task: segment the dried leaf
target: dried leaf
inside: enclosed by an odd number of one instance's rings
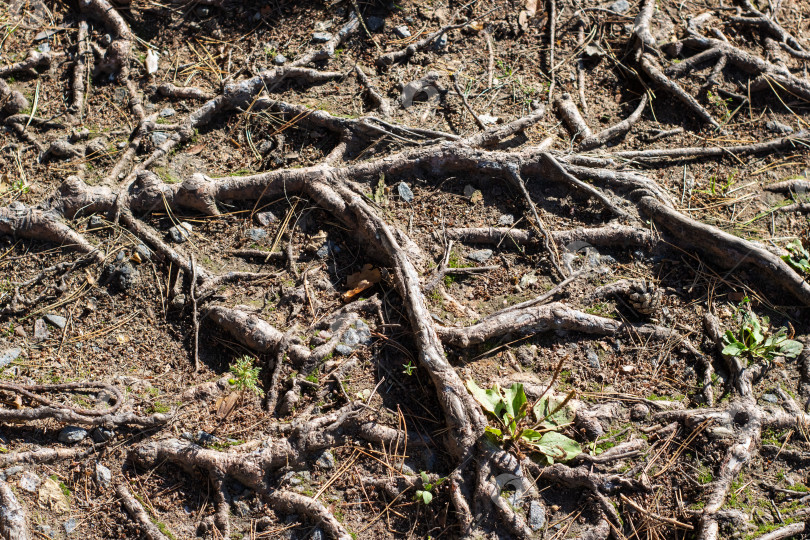
[[[381,273],[379,269],[373,268],[371,264],[366,264],[359,272],[352,274],[347,277],[347,286],[351,289],[343,295],[344,300],[348,300],[359,294],[365,290],[380,282],[381,278]]]
[[[198,154],[205,148],[206,144],[207,143],[202,143],[193,146],[189,148],[186,152],[186,153],[194,155]]]
[[[227,396],[218,398],[216,402],[217,416],[221,419],[226,418],[234,409],[237,403],[239,395],[237,392],[232,392]]]
[[[158,70],[158,54],[151,49],[147,51],[145,62],[146,66],[147,74],[155,74]]]

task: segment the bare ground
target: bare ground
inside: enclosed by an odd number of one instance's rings
[[[0,55],[0,270],[0,468],[0,535],[4,538],[701,538],[799,538],[806,533],[810,348],[724,354],[723,333],[768,315],[764,333],[807,344],[810,288],[798,245],[810,250],[808,231],[808,6],[804,1],[772,4],[535,2],[448,3],[109,3],[105,0],[80,0],[77,4],[26,2],[2,4]],[[579,445],[575,457],[484,432],[500,424],[468,392],[469,379],[483,388],[521,384],[529,403],[566,400],[566,421],[547,430]],[[518,426],[543,423],[529,414]]]

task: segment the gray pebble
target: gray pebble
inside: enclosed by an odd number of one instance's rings
[[[768,121],[766,124],[766,128],[771,131],[775,133],[784,134],[788,134],[793,133],[794,129],[790,126],[777,121]]]
[[[325,450],[319,457],[316,461],[316,465],[322,468],[327,469],[332,469],[336,466],[336,461],[334,455],[330,450]]]
[[[435,49],[439,50],[443,49],[447,46],[448,38],[447,33],[443,34],[435,41],[435,46],[434,44]]]
[[[601,369],[600,361],[597,353],[593,349],[588,349],[586,354],[590,367],[597,370]]]
[[[191,225],[185,222],[183,222],[178,225],[171,227],[168,232],[169,237],[173,242],[178,243],[182,243],[186,242],[190,238],[190,234],[193,229]]]
[[[540,530],[544,527],[546,519],[545,509],[541,503],[536,500],[532,500],[530,503],[528,515],[528,526],[534,531]]]
[[[147,261],[151,259],[152,253],[150,249],[146,245],[141,243],[136,248],[136,252],[143,261]]]
[[[74,444],[82,441],[88,434],[87,430],[74,426],[67,426],[61,430],[58,436],[58,441],[67,444]]]
[[[464,186],[463,192],[464,196],[469,198],[470,197],[477,191],[476,188],[471,185],[468,184]]]
[[[167,107],[160,111],[160,116],[165,118],[173,116],[177,113],[176,112],[173,108]]]
[[[370,16],[366,18],[366,26],[370,32],[377,32],[383,28],[385,24],[385,20],[383,18],[375,16]]]
[[[327,32],[315,32],[312,36],[312,41],[316,43],[325,43],[330,41],[333,37],[331,33]]]
[[[349,328],[343,335],[343,342],[348,346],[353,348],[360,343],[360,338],[357,331],[353,328]]]
[[[196,13],[198,17],[203,18],[208,17],[210,14],[210,8],[206,6],[198,6],[196,9]]]
[[[103,227],[105,223],[104,219],[99,216],[95,215],[94,215],[90,217],[89,222],[89,227],[92,228],[98,228]]]
[[[770,403],[776,404],[780,401],[776,395],[769,393],[767,393],[762,396],[763,400]]]
[[[168,140],[169,136],[165,132],[156,131],[151,134],[152,141],[155,146],[159,146]]]
[[[78,521],[74,518],[69,518],[63,525],[64,528],[67,535],[71,534],[77,529],[78,525]]]
[[[499,217],[497,222],[499,226],[509,226],[513,224],[515,220],[513,215],[511,214],[504,214],[500,216]]]
[[[0,368],[2,368],[9,364],[15,360],[20,356],[22,352],[21,348],[15,347],[17,348],[11,348],[0,352]]]
[[[642,403],[637,403],[631,408],[630,413],[630,418],[635,421],[640,421],[645,419],[649,415],[650,411],[649,407]]]
[[[409,30],[407,26],[403,25],[399,26],[398,26],[393,29],[394,34],[399,38],[403,39],[411,36],[411,32]]]
[[[624,13],[630,9],[630,5],[628,0],[618,0],[609,5],[609,9],[617,13]]]
[[[284,65],[287,61],[287,60],[285,56],[281,54],[277,54],[273,59],[274,64],[279,66]]]
[[[467,255],[467,258],[476,262],[482,263],[486,261],[492,257],[493,251],[489,249],[483,249],[481,250],[477,250],[472,252]]]
[[[39,52],[44,53],[50,52],[51,49],[49,43],[46,42],[41,44],[37,47],[39,51]]]
[[[19,473],[24,471],[24,467],[18,465],[17,466],[13,466],[6,469],[5,470],[4,472],[7,478],[9,478]]]
[[[241,500],[234,502],[234,506],[236,515],[243,518],[249,516],[251,511],[247,503]]]
[[[25,471],[21,476],[18,482],[19,487],[25,491],[30,493],[34,493],[37,489],[41,482],[41,479],[34,473],[30,471]]]
[[[36,523],[32,526],[34,530],[49,538],[54,538],[54,535],[52,527],[48,526],[49,525]]]
[[[259,228],[252,228],[247,230],[245,234],[247,238],[254,242],[259,242],[264,239],[267,235],[267,231],[263,229]]]
[[[410,202],[414,199],[414,194],[410,187],[404,182],[400,182],[397,187],[400,197],[406,202]]]
[[[349,356],[353,352],[352,348],[346,345],[342,344],[338,344],[335,348],[335,352],[341,355],[345,356]]]
[[[115,434],[112,430],[102,427],[97,427],[91,431],[91,436],[92,440],[96,443],[100,443],[105,442],[113,438]]]
[[[112,475],[110,469],[103,465],[104,464],[97,463],[95,469],[95,476],[96,482],[100,485],[105,487],[109,485],[111,481]]]
[[[44,320],[40,318],[35,321],[34,328],[34,339],[38,341],[42,341],[49,338],[50,333]]]
[[[264,211],[256,214],[254,216],[255,221],[260,225],[264,227],[278,220],[278,219],[272,212],[268,211]]]
[[[47,322],[60,329],[64,329],[66,325],[67,319],[59,315],[53,314],[47,314],[43,317]]]

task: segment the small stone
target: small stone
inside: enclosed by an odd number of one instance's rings
[[[519,284],[519,288],[524,289],[529,286],[536,284],[538,280],[537,275],[533,272],[529,272],[521,277]]]
[[[407,26],[402,25],[394,28],[393,32],[398,38],[403,39],[411,36],[411,33]]]
[[[16,347],[4,350],[5,351],[0,352],[0,369],[6,366],[15,360],[20,356],[22,352],[21,348]]]
[[[157,72],[159,67],[159,57],[158,53],[151,49],[149,49],[146,54],[145,63],[147,74],[151,75]]]
[[[463,193],[465,197],[470,197],[477,191],[476,188],[468,184],[464,186],[464,188]]]
[[[129,261],[125,261],[116,266],[113,270],[111,278],[111,284],[121,290],[125,290],[129,289],[135,285],[139,277],[139,272]]]
[[[601,369],[600,361],[597,353],[593,349],[588,349],[586,353],[587,358],[590,366],[594,369]]]
[[[150,249],[144,244],[139,244],[136,248],[136,252],[143,261],[147,261],[151,259],[152,253]]]
[[[259,242],[263,240],[267,235],[267,231],[263,229],[259,228],[252,228],[247,230],[245,234],[246,234],[247,238],[254,242]]]
[[[630,9],[630,5],[628,0],[618,0],[614,2],[609,6],[610,10],[620,14],[624,13]]]
[[[264,211],[266,212],[261,212],[254,215],[254,220],[255,218],[256,223],[264,227],[272,223],[277,221],[278,219],[273,213],[269,211]]]
[[[766,124],[766,128],[774,133],[787,134],[793,133],[794,129],[790,126],[777,121],[767,121]]]
[[[208,17],[210,14],[210,8],[206,6],[198,6],[196,9],[196,13],[198,17],[203,18]]]
[[[173,242],[178,243],[183,243],[188,240],[193,229],[191,225],[186,222],[183,222],[178,225],[171,227],[168,232],[169,237]]]
[[[499,117],[487,114],[480,114],[478,118],[481,122],[482,123],[486,125],[491,125],[495,124],[499,121]]]
[[[49,538],[54,538],[54,535],[52,527],[48,526],[49,525],[36,523],[32,526],[34,530]]]
[[[642,403],[637,403],[631,408],[630,413],[630,418],[635,421],[640,421],[645,419],[649,415],[650,411],[649,407]]]
[[[14,333],[19,337],[23,338],[27,337],[27,333],[23,327],[21,326],[16,326],[14,329]]]
[[[234,503],[234,507],[236,515],[243,518],[249,516],[251,512],[249,506],[245,501],[239,500]]]
[[[358,320],[354,325],[358,335],[359,343],[366,345],[370,344],[372,340],[371,331],[367,324],[363,320]]]
[[[167,133],[156,131],[151,134],[152,141],[155,146],[159,146],[168,140],[169,137]]]
[[[332,469],[336,466],[336,461],[334,456],[332,452],[328,450],[325,450],[316,461],[316,465],[322,468],[327,469]]]
[[[284,65],[287,61],[286,57],[285,56],[281,54],[277,54],[273,59],[274,64],[279,66]]]
[[[331,33],[327,32],[315,32],[312,36],[312,41],[315,43],[325,43],[330,41],[333,37]]]
[[[78,525],[78,521],[74,518],[69,518],[63,525],[64,528],[67,535],[69,535],[75,531],[77,529]]]
[[[18,482],[19,487],[25,491],[31,493],[36,492],[41,482],[41,480],[37,475],[30,471],[25,471],[21,476]]]
[[[49,43],[46,42],[41,44],[37,47],[39,52],[44,53],[50,52],[51,49]]]
[[[359,344],[360,340],[359,336],[356,330],[350,327],[343,335],[343,341],[347,346],[353,347]]]
[[[436,39],[434,46],[436,50],[441,50],[445,48],[447,46],[448,38],[447,34],[446,33],[441,35],[438,39]]]
[[[123,106],[127,106],[129,101],[129,96],[128,92],[126,88],[119,87],[115,89],[113,95],[113,99],[116,104]]]
[[[44,320],[42,319],[36,319],[34,326],[34,339],[38,341],[42,341],[47,339],[50,337],[50,333]]]
[[[99,216],[95,215],[94,215],[90,217],[88,224],[90,228],[94,229],[99,228],[104,226],[104,219]]]
[[[315,528],[310,536],[310,540],[325,540],[326,536],[325,538],[324,532],[319,528]]]
[[[544,527],[546,519],[545,509],[539,501],[535,500],[531,500],[528,515],[528,526],[534,531],[540,530]]]
[[[114,431],[103,427],[97,427],[91,431],[91,436],[92,440],[96,443],[102,443],[107,441],[113,438],[115,434]]]
[[[410,187],[404,182],[400,182],[397,187],[400,197],[406,202],[410,202],[414,199],[414,194]]]
[[[165,118],[173,116],[177,113],[176,112],[173,108],[167,107],[160,111],[160,116]]]
[[[60,431],[58,437],[59,442],[67,444],[75,444],[81,442],[88,434],[87,430],[74,426],[67,426]]]
[[[497,222],[499,226],[511,226],[514,222],[515,220],[513,215],[511,214],[504,214],[500,216],[499,217]]]
[[[352,348],[344,344],[338,344],[335,348],[335,352],[341,355],[345,356],[349,356],[353,352]]]
[[[467,255],[467,258],[476,262],[483,263],[489,259],[493,256],[493,251],[489,249],[483,249],[481,250],[477,250],[472,252]]]
[[[109,485],[112,479],[112,475],[111,470],[102,464],[97,463],[95,469],[95,476],[96,482],[100,485],[105,487]]]
[[[24,471],[24,467],[17,465],[19,466],[13,466],[8,468],[4,471],[7,478],[13,477],[15,475],[19,473]],[[6,441],[5,444],[8,445],[8,441]]]
[[[366,18],[366,26],[370,32],[377,32],[381,30],[385,25],[385,21],[383,18],[375,16],[370,16]]]
[[[769,393],[767,393],[762,396],[763,400],[770,403],[777,404],[779,401],[777,396],[773,394]]]
[[[56,327],[63,330],[66,325],[67,319],[64,317],[54,314],[46,314],[44,317],[45,321]]]

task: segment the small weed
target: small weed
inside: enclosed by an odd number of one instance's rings
[[[157,401],[150,407],[148,412],[153,414],[156,413],[162,414],[167,413],[171,410],[169,406],[158,401]]]
[[[782,256],[781,258],[796,271],[801,274],[810,274],[810,253],[804,246],[800,240],[795,239],[785,247],[791,254]]]
[[[444,482],[445,478],[441,478],[435,482],[431,483],[426,471],[421,471],[420,474],[422,481],[422,490],[416,490],[414,499],[423,504],[428,505],[433,499],[433,490]]]
[[[237,391],[242,392],[250,391],[259,396],[264,396],[264,391],[258,385],[258,375],[260,371],[260,367],[253,367],[254,358],[248,356],[244,356],[237,359],[229,368],[233,376],[229,382]]]
[[[417,368],[412,362],[413,361],[409,361],[407,364],[403,364],[403,369],[404,367],[403,373],[409,376],[411,376],[413,373]]]
[[[747,357],[749,364],[763,359],[767,364],[780,355],[788,358],[796,358],[801,352],[803,347],[801,343],[788,338],[788,331],[787,327],[781,327],[774,332],[771,329],[769,317],[765,316],[760,319],[747,305],[750,300],[745,296],[737,311],[738,316],[742,312],[740,326],[735,331],[727,330],[723,338],[724,349],[721,353],[731,356]]]

